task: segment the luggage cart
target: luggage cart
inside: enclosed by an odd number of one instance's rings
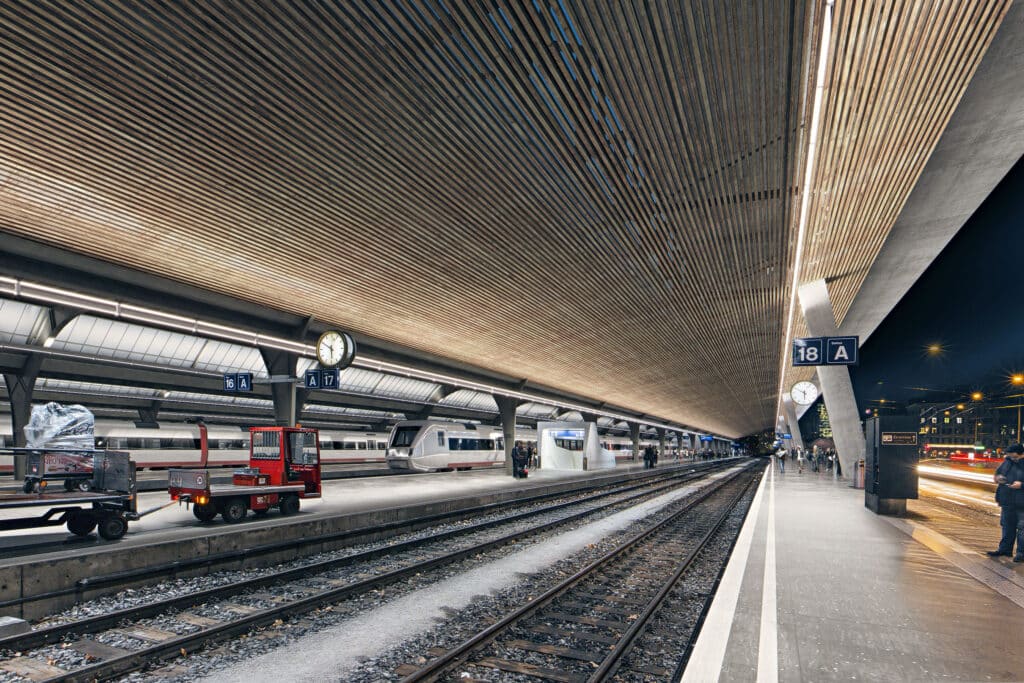
[[[0,531],[66,525],[70,532],[79,536],[86,536],[94,530],[105,540],[121,539],[127,531],[128,523],[166,506],[160,506],[142,513],[137,511],[136,480],[136,469],[127,452],[115,451],[92,451],[92,465],[88,490],[48,492],[45,479],[39,479],[39,491],[11,493],[0,492],[0,509],[31,510],[38,508],[49,508],[40,515],[0,519]],[[21,453],[35,449],[0,449],[0,454]]]

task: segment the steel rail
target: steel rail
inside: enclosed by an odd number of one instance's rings
[[[631,650],[637,638],[641,635],[686,571],[712,538],[720,529],[742,499],[749,491],[755,480],[751,479],[733,498],[713,525],[690,551],[637,618],[615,644],[610,649],[609,653],[587,680],[587,683],[601,683],[615,675]]]
[[[748,470],[744,468],[738,472],[708,487],[686,503],[682,508],[663,520],[635,534],[627,540],[606,553],[527,604],[510,613],[492,625],[461,643],[415,672],[402,679],[400,683],[417,683],[436,680],[453,666],[463,661],[471,653],[492,640],[511,625],[550,603],[596,571],[621,557],[647,538],[673,523]]]
[[[0,609],[8,608],[69,595],[78,595],[103,586],[116,585],[161,576],[174,576],[183,572],[192,572],[243,559],[290,550],[308,545],[308,538],[297,538],[184,560],[178,560],[150,567],[114,572],[102,576],[80,579],[71,587],[0,601]],[[593,484],[568,491],[552,492],[510,501],[506,500],[448,512],[437,513],[412,519],[387,522],[371,527],[361,527],[319,536],[317,540],[321,544],[337,542],[390,531],[399,532],[485,513],[507,507],[511,501],[519,505],[553,499],[578,492],[595,491],[633,482],[636,489],[660,476],[645,473],[642,477],[626,482],[604,483]],[[661,472],[667,471],[678,472],[688,467],[687,472],[712,470],[733,464],[733,460],[726,460],[664,468]]]
[[[555,521],[560,524],[568,523],[580,517],[594,514],[610,507],[621,505],[701,477],[705,471],[697,472],[676,473],[667,477],[667,481],[651,488],[652,480],[647,479],[642,483],[590,495],[585,497],[478,523],[426,537],[413,539],[384,547],[371,549],[343,557],[325,560],[278,572],[155,602],[88,618],[67,624],[62,624],[0,639],[0,649],[22,651],[61,641],[72,635],[85,635],[110,628],[125,620],[144,618],[212,599],[220,599],[295,578],[306,578],[314,574],[389,555],[393,555],[433,543],[447,540],[571,507],[644,488],[640,493]],[[533,532],[542,527],[535,527],[528,531]]]
[[[93,681],[123,674],[182,652],[198,651],[211,643],[249,632],[254,627],[269,624],[282,618],[311,611],[322,605],[336,602],[444,565],[449,564],[594,514],[610,507],[620,506],[704,476],[707,472],[688,472],[671,476],[669,482],[644,492],[508,535],[420,562],[374,577],[317,593],[277,606],[117,657],[74,670],[48,680],[57,681]],[[88,632],[100,631],[121,624],[125,619],[146,617],[175,607],[188,606],[208,600],[212,597],[228,597],[263,584],[280,582],[283,576],[309,578],[316,565],[307,565],[274,575],[175,598],[48,629],[43,641],[34,643],[35,647],[51,642],[63,630],[62,636],[85,633],[83,626],[88,627]],[[0,648],[15,649],[15,644],[23,645],[18,650],[32,649],[32,640],[43,636],[42,630],[19,637],[0,640]],[[620,493],[616,491],[515,515],[516,520],[531,514],[535,515]],[[445,537],[439,535],[409,542],[419,546]],[[388,554],[401,546],[393,546],[366,552],[378,555]],[[367,557],[358,555],[338,559],[351,563]],[[511,521],[506,518],[480,524],[484,527]]]

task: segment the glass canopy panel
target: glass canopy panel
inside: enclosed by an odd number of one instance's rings
[[[49,332],[49,323],[45,308],[7,299],[0,299],[0,342],[5,343],[28,344],[35,340],[44,339]]]
[[[498,412],[498,407],[492,395],[486,393],[467,390],[458,390],[447,396],[440,401],[440,405],[471,409],[489,412]]]

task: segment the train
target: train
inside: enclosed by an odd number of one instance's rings
[[[399,421],[389,433],[334,430],[320,430],[319,435],[322,464],[385,463],[393,470],[428,472],[504,466],[504,441],[501,427],[439,420]],[[128,450],[138,469],[157,470],[171,468],[245,466],[249,458],[249,432],[242,426],[173,422],[159,423],[158,427],[140,427],[130,420],[96,419],[94,431],[95,449]],[[632,458],[632,441],[628,437],[606,435],[601,438],[601,446],[620,460]],[[0,418],[0,448],[14,447],[10,416],[3,414]],[[516,427],[516,439],[536,447],[536,429]],[[12,462],[0,460],[0,472],[12,472]],[[648,445],[658,447],[658,441],[644,437],[641,441],[641,450]],[[569,450],[581,449],[583,444],[565,443],[556,444]]]
[[[96,419],[94,431],[95,449],[128,450],[138,469],[162,469],[174,467],[222,467],[246,465],[249,461],[249,434],[248,429],[238,426],[167,422],[155,427],[140,427],[129,421]],[[366,463],[384,463],[388,435],[383,433],[352,431],[325,430],[318,432],[323,464]],[[0,416],[0,448],[14,446],[10,416]],[[12,462],[0,462],[0,472],[11,472]]]
[[[500,467],[505,463],[505,449],[502,427],[440,420],[412,420],[397,423],[392,430],[388,441],[385,459],[391,470],[428,472]],[[610,452],[618,459],[630,459],[633,455],[631,438],[606,435],[601,438],[601,447]],[[515,439],[536,448],[537,430],[516,426]],[[582,450],[584,442],[560,439],[555,442],[557,446],[571,450]],[[641,450],[649,445],[658,448],[658,441],[645,438],[640,441]]]

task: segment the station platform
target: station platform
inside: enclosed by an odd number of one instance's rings
[[[864,506],[864,492],[827,473],[802,472],[787,463],[785,474],[772,467],[761,484],[683,677],[684,682],[737,681],[1024,681],[1024,652],[1018,636],[1024,632],[1024,565],[988,558],[983,551],[996,545],[999,535],[998,517],[962,526],[969,539],[954,538],[949,516],[927,500],[911,501],[906,518],[877,516]]]

